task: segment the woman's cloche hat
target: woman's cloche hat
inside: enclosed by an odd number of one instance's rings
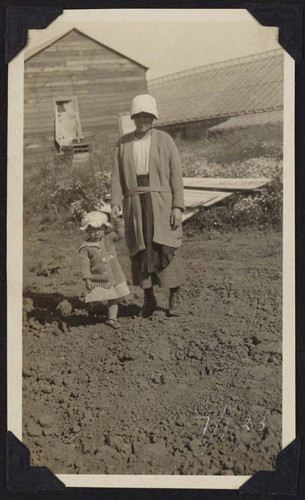
[[[152,115],[157,119],[158,119],[158,112],[157,108],[156,101],[151,95],[147,94],[142,94],[144,95],[139,95],[134,98],[131,105],[131,118],[133,118],[133,116],[142,112],[144,112],[148,113]]]

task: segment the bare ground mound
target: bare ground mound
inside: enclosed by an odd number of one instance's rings
[[[166,318],[167,294],[165,290],[156,290],[159,308],[150,319],[143,320],[136,316],[142,301],[141,290],[132,289],[133,294],[120,305],[121,330],[116,332],[104,324],[106,307],[89,312],[80,298],[82,285],[79,274],[77,249],[80,237],[71,230],[65,234],[40,228],[38,232],[25,234],[24,280],[25,284],[23,346],[23,441],[30,448],[32,465],[46,465],[55,473],[144,474],[249,474],[274,468],[276,456],[281,448],[281,234],[253,232],[206,236],[188,234],[183,249],[187,280],[183,288],[182,316],[178,318]],[[122,244],[119,249],[119,256],[126,274],[130,277],[128,256]],[[56,307],[64,299],[68,300],[67,310],[61,311]]]

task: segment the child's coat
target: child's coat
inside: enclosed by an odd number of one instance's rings
[[[106,289],[116,289],[117,285],[125,283],[126,279],[117,258],[116,252],[113,243],[119,240],[123,237],[123,224],[120,222],[115,224],[115,230],[105,235],[100,241],[96,242],[84,241],[79,249],[80,255],[82,279],[89,279],[94,283],[95,287],[100,287]],[[90,301],[90,296],[94,297],[98,292],[93,289],[93,293],[89,292],[88,296],[86,301]],[[102,299],[116,298],[112,293],[107,297],[104,292]],[[125,295],[129,293],[127,283],[125,289]],[[103,292],[100,289],[100,294]]]

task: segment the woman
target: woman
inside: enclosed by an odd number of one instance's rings
[[[177,149],[171,137],[166,133],[152,128],[153,120],[159,118],[155,99],[147,93],[133,98],[131,109],[131,117],[134,121],[137,130],[121,137],[117,145],[111,183],[111,195],[112,217],[117,219],[122,205],[125,225],[125,237],[130,256],[133,284],[144,288],[145,301],[139,315],[146,318],[152,314],[156,306],[153,285],[158,284],[161,288],[170,288],[169,315],[179,315],[180,310],[179,297],[180,286],[184,280],[181,252],[182,234],[182,211],[184,210],[183,185],[180,162]]]

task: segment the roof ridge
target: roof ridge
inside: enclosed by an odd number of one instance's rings
[[[275,106],[269,106],[261,108],[250,108],[233,112],[218,113],[214,114],[200,115],[191,117],[186,120],[185,119],[165,120],[164,121],[160,120],[160,123],[156,124],[156,127],[161,127],[166,125],[183,123],[199,121],[221,117],[227,117],[231,118],[239,116],[243,116],[252,115],[262,114],[266,112],[283,110],[283,105],[277,105]]]
[[[214,69],[218,69],[223,68],[234,66],[241,63],[252,62],[252,61],[265,59],[269,57],[275,57],[283,53],[283,49],[279,48],[250,55],[226,60],[217,62],[192,68],[160,77],[154,79],[148,80],[148,86],[175,80],[180,78],[197,74],[209,71]]]

